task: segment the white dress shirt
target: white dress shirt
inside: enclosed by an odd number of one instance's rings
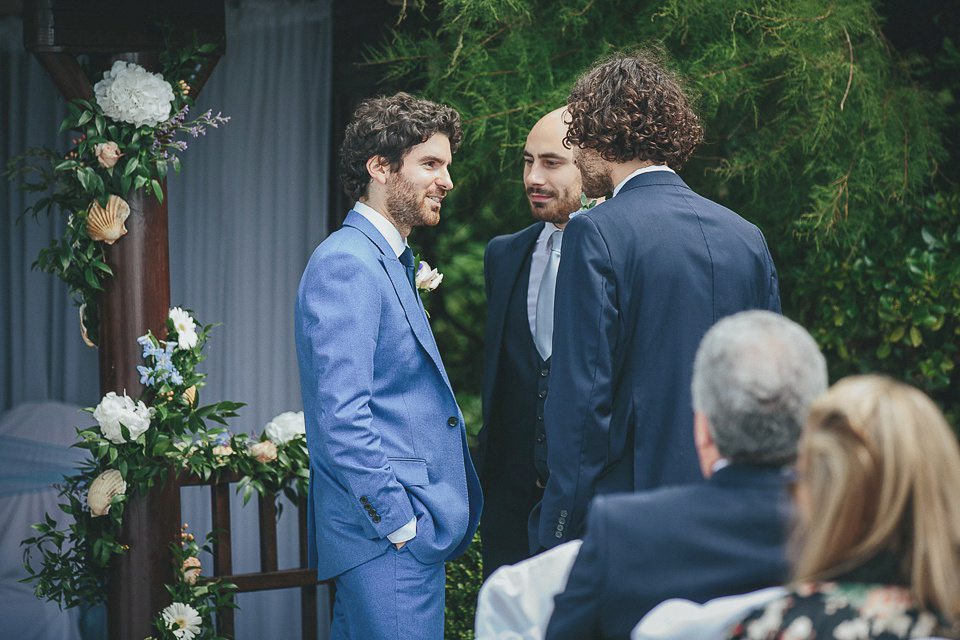
[[[408,245],[395,226],[381,213],[364,203],[357,201],[352,208],[369,221],[380,233],[392,248],[398,258]],[[407,524],[387,536],[391,543],[397,544],[409,541],[416,536],[417,528],[417,523],[415,515]]]
[[[536,309],[539,290],[550,251],[549,240],[554,232],[560,230],[555,224],[547,222],[535,242],[531,260],[530,275],[528,288],[527,303],[528,319],[531,335],[536,337]]]
[[[665,165],[653,165],[641,168],[633,172],[617,185],[613,191],[612,197],[616,196],[624,185],[631,179],[636,176],[645,173],[655,171],[667,171],[673,173],[677,173],[672,169]]]

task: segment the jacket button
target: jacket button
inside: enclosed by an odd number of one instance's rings
[[[549,368],[544,367],[540,372],[541,377],[547,377],[549,374]]]
[[[558,538],[562,538],[563,535],[562,532],[558,531],[555,533],[555,537]]]
[[[562,517],[566,518],[568,515],[568,511],[566,510],[561,510],[560,515]]]
[[[566,520],[564,517],[559,517],[558,519],[558,523],[561,525],[565,524]]]
[[[459,422],[458,418],[455,416],[451,416],[448,420],[448,424],[450,427],[454,427],[458,426]]]
[[[541,390],[538,395],[538,396],[540,399],[544,399],[547,395],[547,391],[545,390]]]
[[[365,496],[361,496],[359,499],[360,502],[364,504],[365,504],[368,502],[368,498]]]
[[[536,435],[536,441],[539,443],[543,443],[545,440],[545,434],[541,433]]]
[[[376,515],[375,514],[372,518],[372,521],[375,523],[379,523],[381,520],[380,516]]]

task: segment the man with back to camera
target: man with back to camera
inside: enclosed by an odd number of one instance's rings
[[[480,524],[484,579],[501,565],[514,563],[530,556],[527,528],[531,511],[542,497],[547,475],[547,466],[543,414],[552,344],[553,297],[563,229],[572,213],[580,208],[581,180],[570,149],[562,144],[568,128],[563,119],[564,107],[544,115],[530,130],[523,151],[523,180],[532,215],[538,221],[516,233],[498,236],[489,242],[485,255],[484,269],[488,314],[485,334],[482,403],[484,428],[480,431],[476,461],[486,500]]]
[[[827,365],[815,341],[802,327],[788,319],[768,311],[747,311],[722,319],[707,332],[697,352],[692,379],[693,433],[701,471],[707,482],[655,489],[641,493],[597,496],[590,507],[586,533],[563,592],[557,596],[546,634],[547,640],[590,638],[626,638],[638,621],[658,603],[674,597],[700,602],[781,584],[789,577],[785,547],[790,510],[786,487],[810,404],[827,390]]]
[[[331,639],[406,638],[442,639],[444,630],[444,562],[457,556],[470,544],[482,506],[479,483],[468,452],[463,421],[414,283],[415,260],[406,240],[413,227],[438,224],[443,197],[453,187],[448,168],[461,136],[459,113],[450,108],[402,93],[361,102],[347,128],[341,152],[341,177],[348,195],[358,200],[339,229],[322,242],[312,256],[302,278],[296,301],[296,339],[311,468],[309,504],[311,566],[317,566],[319,579],[333,578],[336,589]]]
[[[590,198],[613,193],[607,201],[572,219],[566,226],[556,294],[550,388],[545,413],[549,476],[543,499],[531,519],[531,544],[549,548],[582,535],[590,499],[599,494],[702,481],[689,424],[692,420],[689,391],[693,357],[702,335],[720,318],[745,309],[780,310],[777,275],[763,235],[758,228],[727,209],[694,193],[675,172],[691,155],[704,134],[676,78],[647,53],[633,55],[618,54],[596,65],[577,81],[568,99],[569,127],[567,138],[581,173],[584,193]]]

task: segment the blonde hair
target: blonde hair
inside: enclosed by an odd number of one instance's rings
[[[885,550],[901,558],[901,578],[908,583],[918,604],[953,619],[960,617],[960,448],[942,413],[926,395],[913,387],[882,376],[868,375],[844,378],[811,406],[808,427],[800,442],[800,481],[809,505],[794,533],[794,575],[797,580],[827,579],[858,566]]]

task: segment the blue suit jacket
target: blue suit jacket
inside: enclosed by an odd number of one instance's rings
[[[615,197],[572,219],[565,228],[556,295],[552,362],[545,416],[549,477],[543,501],[531,522],[531,541],[547,548],[581,535],[590,499],[596,494],[638,490],[702,480],[693,440],[690,389],[694,356],[703,334],[720,318],[746,309],[780,310],[777,275],[763,235],[758,228],[735,213],[694,193],[674,172],[657,171],[636,175]]]
[[[311,469],[310,486],[311,566],[317,566],[319,579],[330,578],[383,553],[391,544],[386,537],[417,516],[417,536],[407,544],[418,561],[431,563],[453,558],[468,546],[476,529],[482,504],[479,483],[469,455],[462,415],[451,388],[419,297],[411,288],[403,266],[381,234],[360,214],[350,211],[342,228],[329,236],[313,253],[301,280],[296,303],[296,339]]]
[[[626,638],[639,620],[654,606],[670,598],[683,598],[702,603],[710,599],[782,584],[788,572],[784,542],[789,515],[789,503],[785,490],[786,478],[778,468],[732,465],[716,472],[706,483],[658,489],[636,494],[597,497],[591,507],[586,534],[564,592],[556,597],[556,606],[546,633],[547,640],[594,638]]]

